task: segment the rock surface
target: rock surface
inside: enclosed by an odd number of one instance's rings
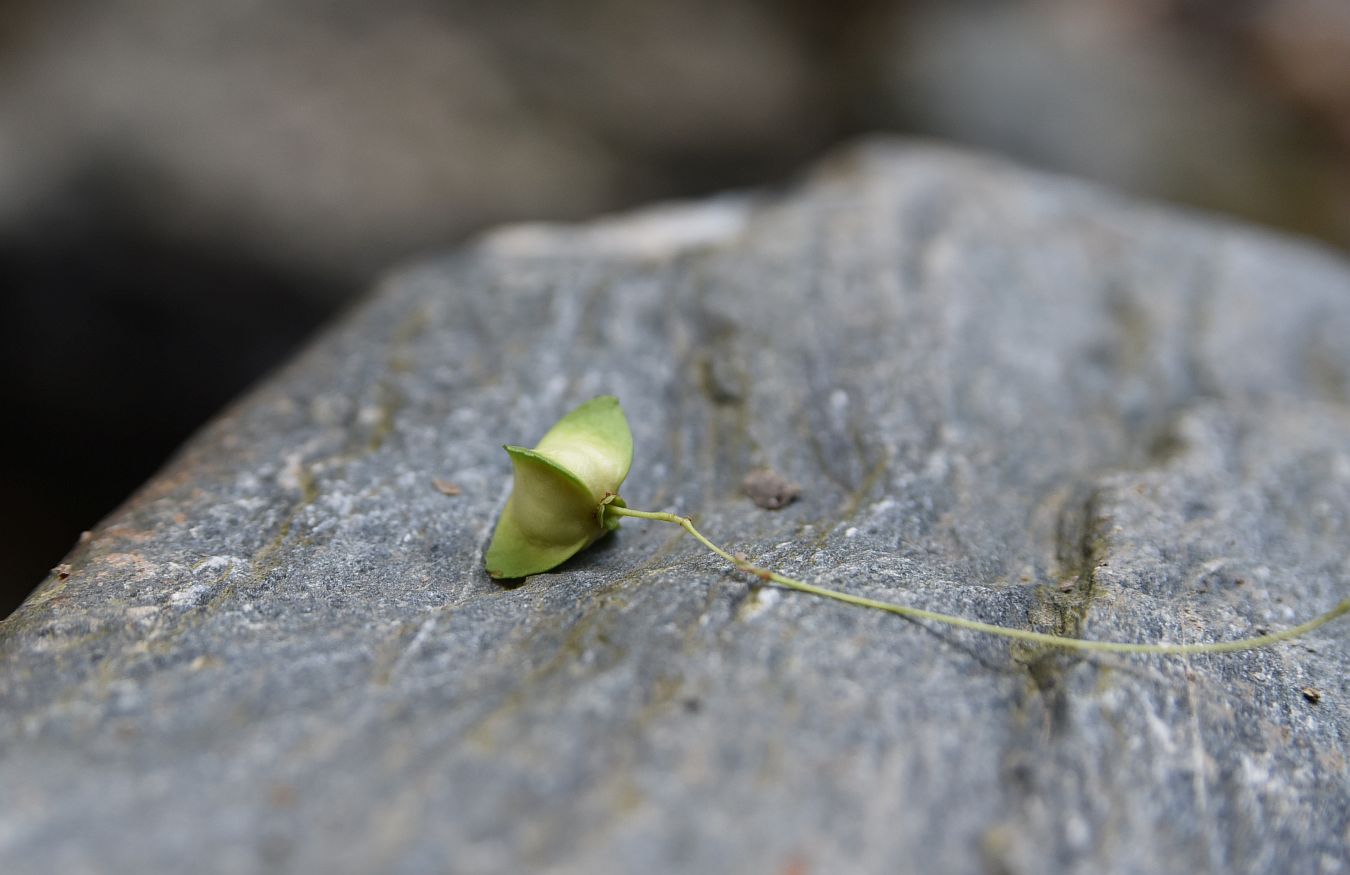
[[[1350,635],[1342,623],[1275,650],[1191,659],[1070,657],[750,585],[671,526],[635,521],[557,571],[505,588],[482,572],[482,552],[509,485],[503,442],[530,443],[575,402],[606,392],[624,399],[638,449],[624,495],[631,507],[695,513],[709,536],[765,565],[861,593],[1020,627],[1114,639],[1202,641],[1284,626],[1332,607],[1350,579],[1350,267],[1306,245],[1135,204],[1090,187],[939,149],[876,142],[838,155],[787,195],[723,198],[570,227],[519,226],[393,275],[366,305],[197,437],[171,465],[93,533],[0,631],[0,872],[161,872],[1350,872]],[[801,499],[777,512],[758,509],[739,490],[743,476],[766,465],[802,485]]]

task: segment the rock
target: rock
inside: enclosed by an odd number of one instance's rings
[[[751,471],[742,481],[742,491],[759,507],[773,510],[780,509],[800,497],[800,486],[771,468],[758,468]]]
[[[69,577],[51,577],[0,629],[0,872],[293,871],[1342,872],[1350,855],[1350,638],[1343,622],[1273,650],[1196,658],[1078,658],[755,586],[673,527],[636,520],[557,570],[508,589],[486,577],[482,552],[510,485],[505,442],[529,444],[574,403],[607,392],[624,399],[638,450],[623,494],[632,507],[694,513],[709,536],[755,562],[852,591],[1018,627],[1121,640],[1207,641],[1290,625],[1346,597],[1350,506],[1350,273],[1342,259],[1300,243],[1130,202],[1092,187],[949,151],[879,141],[838,155],[791,193],[672,206],[575,227],[517,226],[390,276],[368,303],[208,428],[68,557]],[[764,464],[792,473],[804,497],[776,513],[757,509],[738,492],[743,476]],[[439,477],[460,487],[454,498],[430,486]]]

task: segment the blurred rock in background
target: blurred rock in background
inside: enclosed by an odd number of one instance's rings
[[[1050,0],[1038,3],[929,3],[921,13],[898,14],[872,34],[883,43],[867,54],[875,58],[873,127],[897,127],[995,149],[1038,165],[1099,180],[1128,191],[1225,212],[1346,243],[1350,241],[1350,175],[1345,142],[1334,140],[1335,117],[1294,101],[1283,80],[1269,76],[1263,57],[1235,30],[1236,8],[1246,7],[1254,19],[1260,3],[1212,3],[1212,12],[1187,2],[1120,3],[1103,0]],[[1341,41],[1350,40],[1350,21],[1341,22]]]
[[[424,0],[212,3],[198,0],[14,0],[0,10],[0,362],[5,420],[0,505],[0,615],[12,608],[79,535],[136,486],[203,420],[277,362],[387,265],[504,220],[578,218],[644,201],[780,181],[829,145],[864,130],[891,130],[963,142],[1147,195],[1224,211],[1350,246],[1350,6],[1338,2],[1041,0],[1037,2],[852,0],[829,4],[759,0],[478,4]]]

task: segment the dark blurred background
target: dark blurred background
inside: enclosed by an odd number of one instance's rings
[[[213,412],[267,372],[390,264],[492,224],[517,219],[576,219],[652,200],[781,181],[833,144],[866,131],[894,131],[968,144],[1149,196],[1211,209],[1350,246],[1350,3],[1343,0],[894,0],[784,0],[594,0],[479,3],[420,0],[11,0],[0,6],[0,434],[0,616],[6,615],[89,528],[141,483]]]

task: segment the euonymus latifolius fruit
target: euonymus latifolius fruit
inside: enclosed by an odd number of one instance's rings
[[[1085,651],[1171,655],[1230,652],[1263,647],[1296,638],[1350,611],[1350,598],[1308,622],[1273,633],[1237,640],[1190,644],[1133,643],[1077,639],[990,624],[898,604],[858,596],[797,580],[751,564],[742,554],[731,554],[702,536],[688,516],[629,509],[617,494],[631,466],[633,449],[631,432],[617,397],[601,396],[582,404],[555,424],[532,450],[510,445],[505,447],[514,465],[514,485],[485,556],[487,570],[494,578],[517,578],[550,570],[617,527],[620,516],[678,524],[708,550],[766,583],[858,606],[1032,643]]]

